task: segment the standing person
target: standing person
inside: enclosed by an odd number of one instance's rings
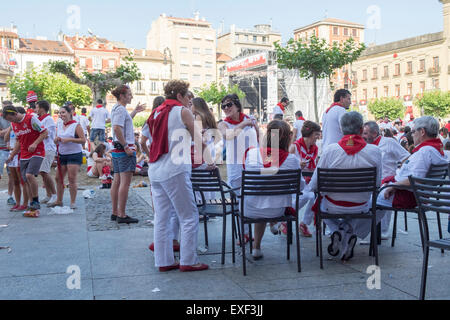
[[[155,215],[154,244],[155,264],[161,272],[177,269],[181,271],[199,271],[209,269],[208,265],[199,263],[197,252],[197,242],[199,218],[198,210],[195,201],[190,178],[192,167],[190,150],[192,141],[201,141],[200,131],[195,126],[194,117],[191,111],[185,107],[191,103],[188,94],[189,83],[179,80],[173,80],[168,82],[164,88],[166,99],[163,104],[154,110],[147,121],[151,142],[150,147],[149,172]],[[176,212],[179,220],[181,232],[180,263],[175,261],[173,253],[174,240],[169,229],[169,222],[172,210]],[[179,135],[180,132],[184,132],[183,139],[171,139],[175,135]],[[181,147],[184,152],[181,157],[176,153]],[[199,147],[195,142],[194,147],[200,153]]]
[[[301,111],[296,111],[295,115],[296,119],[293,126],[293,134],[291,143],[293,143],[298,140],[302,137],[302,133],[301,132],[304,122],[306,121]]]
[[[5,139],[5,138],[9,132],[10,123],[2,117],[0,119],[0,179],[2,179],[5,165],[7,158],[8,160],[9,152]],[[16,204],[12,196],[13,190],[10,185],[14,186],[13,181],[7,168],[7,171],[9,177],[8,184],[8,197],[7,204],[12,206],[16,205]]]
[[[20,170],[24,185],[32,199],[29,207],[32,210],[38,210],[40,207],[38,192],[38,183],[36,177],[39,173],[41,165],[45,156],[44,139],[48,137],[48,133],[35,114],[28,114],[24,115],[19,113],[15,107],[9,105],[3,109],[3,117],[8,121],[12,122],[12,127],[16,136],[16,142],[13,150],[8,158],[7,163],[11,162],[20,150]]]
[[[81,110],[81,115],[79,116],[80,120],[80,125],[82,126],[86,139],[90,134],[90,121],[86,113],[87,113],[87,109],[83,107]],[[83,149],[87,148],[86,147],[86,143],[84,146],[83,144]]]
[[[90,140],[92,151],[95,147],[94,142],[97,137],[100,142],[105,142],[105,124],[111,122],[111,116],[110,114],[103,104],[103,102],[100,98],[97,102],[97,106],[91,110],[89,118],[91,121],[91,125]]]
[[[28,114],[30,114],[35,113],[36,103],[38,100],[37,94],[33,91],[31,90],[27,92],[27,95],[26,100],[29,105],[29,107],[26,112]]]
[[[136,167],[136,151],[134,135],[133,121],[132,120],[137,113],[145,110],[145,105],[138,104],[131,114],[127,112],[126,107],[131,101],[133,97],[131,90],[127,85],[121,85],[111,92],[117,98],[117,103],[112,110],[112,126],[114,142],[114,148],[111,152],[113,161],[114,175],[113,183],[111,189],[112,211],[111,220],[121,223],[138,223],[139,220],[126,215],[126,204],[131,180]]]
[[[50,105],[47,101],[43,100],[38,102],[36,109],[38,117],[40,121],[48,133],[47,137],[44,141],[45,153],[45,157],[41,165],[40,170],[40,175],[41,175],[46,189],[47,197],[42,199],[41,203],[55,202],[57,197],[56,193],[55,184],[54,180],[50,174],[51,169],[56,153],[56,146],[54,141],[56,136],[56,125],[49,112],[50,110]]]
[[[71,101],[67,101],[63,106],[69,108],[70,111],[72,115],[72,120],[78,123],[80,123],[80,116],[77,115],[75,109],[75,108],[72,102]],[[61,116],[57,121],[57,125],[60,125],[58,124],[63,122],[62,121]]]
[[[335,92],[334,98],[334,102],[325,112],[322,117],[323,138],[322,147],[323,151],[330,144],[339,142],[342,137],[344,136],[341,129],[340,122],[341,117],[345,114],[347,109],[351,106],[351,94],[348,90],[344,89],[340,89]]]
[[[59,114],[61,121],[57,125],[57,133],[55,141],[58,146],[58,171],[56,176],[57,186],[57,200],[47,205],[48,207],[63,206],[64,186],[64,181],[66,174],[68,175],[70,199],[70,209],[76,209],[77,181],[78,172],[83,160],[82,146],[86,141],[83,130],[80,124],[73,120],[73,115],[69,106],[64,106],[59,109]]]
[[[449,133],[450,131],[450,120],[448,120],[447,125],[446,123],[445,127],[448,131]]]
[[[288,98],[287,97],[283,97],[279,103],[275,106],[272,112],[272,117],[275,119],[276,116],[279,120],[283,120],[285,109],[289,104],[290,102]]]

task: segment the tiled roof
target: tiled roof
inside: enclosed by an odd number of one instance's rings
[[[224,53],[216,53],[216,61],[221,62],[227,62],[232,60],[232,58],[228,55]]]
[[[8,31],[0,31],[0,37],[4,37],[15,38],[15,39],[19,38],[17,33],[12,32]]]
[[[315,22],[306,26],[301,27],[294,30],[294,33],[300,30],[309,28],[313,26],[321,25],[326,24],[334,24],[352,26],[362,28],[366,27],[362,24],[360,24],[343,20],[334,18],[326,18],[326,19]]]
[[[73,55],[73,54],[64,42],[58,41],[44,40],[30,39],[20,38],[20,43],[19,52],[35,52],[47,54],[47,53],[61,55]]]
[[[110,42],[106,39],[94,37],[76,36],[70,37],[65,35],[65,39],[74,50],[78,50],[101,51],[110,51],[108,52],[114,51],[119,52],[119,49],[117,48]],[[79,48],[77,45],[80,41],[83,42],[83,48]],[[99,44],[98,45],[98,49],[97,49],[92,46],[95,43]],[[107,45],[111,43],[111,49],[108,49]]]
[[[134,52],[134,58],[138,58],[136,59],[142,58],[146,58],[158,60],[164,60],[164,55],[158,51],[141,49],[135,49]]]

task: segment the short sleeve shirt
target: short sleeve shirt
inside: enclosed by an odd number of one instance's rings
[[[118,126],[122,127],[123,133],[125,139],[127,144],[134,144],[135,142],[134,133],[133,122],[131,117],[124,106],[118,104],[113,107],[112,112],[112,126]],[[113,138],[116,142],[118,140],[114,132]]]

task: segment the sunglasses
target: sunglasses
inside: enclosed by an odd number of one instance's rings
[[[224,110],[227,108],[229,108],[233,106],[233,102],[230,102],[221,106],[221,109]]]

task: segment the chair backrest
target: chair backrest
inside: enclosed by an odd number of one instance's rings
[[[357,193],[376,192],[377,188],[376,181],[377,183],[377,176],[376,167],[371,167],[367,168],[345,169],[333,169],[317,168],[318,180],[318,192],[320,193],[324,192],[329,193]]]
[[[447,164],[435,165],[432,164],[426,176],[426,178],[437,179],[444,179],[448,176],[450,164],[446,163]]]
[[[223,188],[222,186],[220,173],[218,168],[212,170],[192,170],[191,177],[192,186],[194,191],[205,192],[219,192],[223,193]]]
[[[433,211],[441,213],[446,213],[450,214],[450,180],[442,179],[419,178],[411,176],[409,178],[411,184],[420,210],[424,213],[428,211]]]
[[[269,174],[262,171],[250,171],[244,170],[242,173],[242,179],[241,196],[274,196],[279,195],[300,194],[301,168],[296,170],[279,170],[274,174]]]

